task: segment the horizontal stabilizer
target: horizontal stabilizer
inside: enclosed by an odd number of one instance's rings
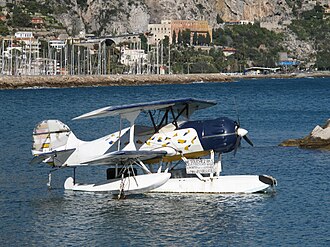
[[[117,164],[121,162],[126,162],[130,160],[134,160],[138,159],[142,161],[148,160],[150,159],[159,158],[164,156],[168,153],[165,151],[128,151],[120,150],[122,151],[117,151],[109,153],[106,154],[89,161],[85,162],[83,162],[83,164],[92,165],[106,165]]]
[[[42,153],[38,155],[35,155],[33,159],[30,162],[30,164],[37,164],[43,162],[45,162],[57,167],[59,167],[63,165],[68,158],[76,149],[74,148],[72,149],[63,150],[59,151],[54,151],[46,153]]]

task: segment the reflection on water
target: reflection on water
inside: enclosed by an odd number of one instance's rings
[[[207,244],[216,245],[222,234],[226,236],[223,244],[248,243],[250,239],[246,239],[247,233],[244,239],[237,238],[237,231],[251,232],[253,237],[253,228],[263,221],[263,216],[257,213],[266,201],[272,201],[272,196],[263,194],[243,195],[175,194],[152,194],[131,196],[124,200],[114,200],[110,194],[99,193],[65,192],[63,196],[59,196],[51,199],[35,202],[35,212],[38,219],[34,222],[35,234],[32,239],[37,243],[40,238],[49,243],[70,243],[74,242],[78,245],[83,244],[90,239],[94,239],[92,243],[103,245],[108,243],[122,245],[126,243],[137,245],[142,242],[148,245],[169,245],[173,244],[198,245]],[[36,230],[42,228],[42,232]],[[104,238],[106,234],[110,238]],[[58,236],[62,236],[59,240]]]

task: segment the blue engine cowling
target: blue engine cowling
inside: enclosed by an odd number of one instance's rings
[[[194,128],[197,132],[200,141],[202,145],[204,150],[213,150],[217,152],[224,153],[233,151],[235,148],[235,146],[238,136],[236,132],[236,129],[238,125],[237,122],[225,117],[215,119],[211,120],[188,121],[179,126],[179,129]]]

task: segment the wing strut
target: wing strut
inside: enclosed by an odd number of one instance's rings
[[[174,112],[172,106],[171,108],[171,112],[173,119],[173,123],[178,130],[178,126]]]
[[[148,112],[152,123],[155,130],[155,133],[157,133],[165,121],[166,125],[168,122],[169,115],[168,117],[168,115],[170,111],[173,119],[172,123],[174,124],[177,129],[178,127],[177,119],[186,111],[187,116],[189,116],[188,113],[189,113],[188,104],[186,104],[181,110],[176,117],[172,106],[168,107],[165,112],[159,124],[156,123],[152,114],[150,110]]]
[[[187,118],[189,116],[188,113],[188,104],[185,105],[185,106],[174,119],[175,123],[178,119],[183,113],[185,110],[187,113]]]
[[[151,120],[154,128],[156,132],[157,126],[152,115],[151,111],[149,110],[148,112]]]
[[[134,141],[135,123],[136,118],[139,116],[140,112],[141,111],[134,111],[136,112],[131,112],[123,114],[120,114],[120,118],[122,118],[122,117],[126,119],[130,122],[130,129],[129,144],[123,149],[128,150],[132,150],[136,151],[136,147]]]
[[[151,173],[147,167],[145,165],[140,159],[137,159],[139,164],[144,171],[148,174],[150,174]]]

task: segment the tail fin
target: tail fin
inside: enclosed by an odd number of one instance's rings
[[[78,140],[67,125],[58,120],[45,120],[37,124],[33,132],[33,141],[32,154],[35,156],[42,156],[38,159],[34,159],[34,161],[39,160],[42,162],[50,163],[56,166],[62,166],[58,162],[54,162],[54,158],[58,152],[62,152],[66,150],[70,150],[70,156],[73,149]],[[68,140],[71,143],[68,146]]]

